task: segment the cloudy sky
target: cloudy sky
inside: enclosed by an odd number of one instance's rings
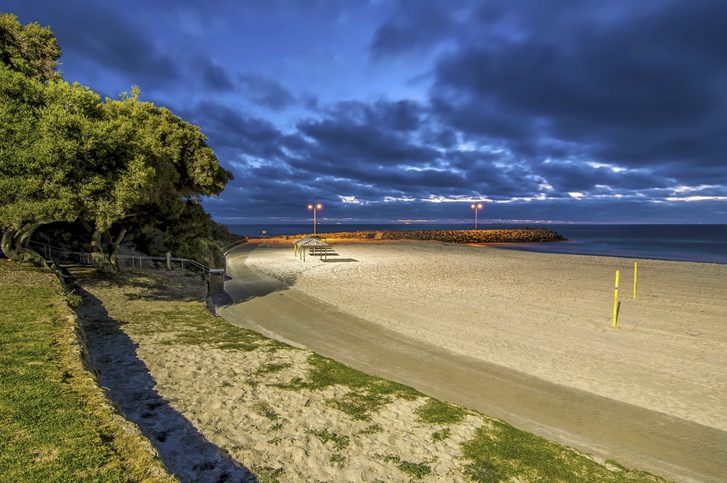
[[[656,222],[727,223],[727,2],[706,0],[547,0],[431,1],[359,0],[99,1],[83,0],[5,0],[2,8],[18,15],[22,22],[36,21],[52,27],[64,51],[61,68],[67,81],[79,81],[112,98],[138,84],[144,98],[165,106],[201,127],[224,166],[236,176],[221,196],[204,202],[217,220],[229,223],[287,222],[307,220],[306,203],[322,201],[326,220],[343,222],[469,221],[469,203],[483,200],[486,220],[542,220],[576,222]]]

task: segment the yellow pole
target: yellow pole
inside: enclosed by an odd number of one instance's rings
[[[634,266],[633,287],[633,299],[635,300],[637,297],[637,287],[638,267],[638,263],[634,261]]]
[[[617,324],[618,308],[618,294],[619,282],[620,272],[618,269],[615,273],[615,277],[614,300],[613,309],[612,328],[616,328]]]

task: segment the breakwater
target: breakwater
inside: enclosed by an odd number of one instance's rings
[[[319,237],[332,240],[341,239],[366,239],[389,240],[430,240],[454,243],[521,243],[562,241],[566,238],[553,230],[542,228],[520,228],[514,229],[464,230],[424,230],[402,231],[366,231],[319,233]],[[308,234],[304,235],[285,236],[289,239],[313,235]]]

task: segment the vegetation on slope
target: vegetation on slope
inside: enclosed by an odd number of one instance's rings
[[[151,445],[115,412],[92,374],[84,366],[84,355],[76,323],[56,277],[49,272],[24,266],[8,261],[0,261],[0,408],[0,474],[5,481],[173,481],[156,457]]]
[[[354,461],[363,466],[385,464],[390,479],[418,479],[430,476],[479,481],[661,481],[652,475],[598,462],[588,456],[461,407],[430,398],[407,386],[364,373],[317,354],[276,342],[250,330],[232,325],[210,314],[184,285],[189,279],[167,272],[123,273],[109,280],[85,271],[79,282],[103,303],[111,316],[122,323],[120,327],[151,354],[180,345],[199,345],[211,356],[216,351],[225,351],[225,365],[216,377],[221,389],[234,392],[237,411],[257,414],[260,420],[248,419],[244,429],[246,440],[267,441],[267,446],[258,444],[242,447],[229,442],[230,434],[220,440],[239,462],[249,464],[262,481],[305,479],[289,467],[290,461],[277,459],[285,455],[285,446],[323,453],[332,473],[343,475]],[[223,408],[215,413],[214,427],[200,428],[211,436],[224,429]],[[439,455],[439,459],[410,457],[412,448]],[[439,473],[445,458],[460,470],[452,474]],[[380,418],[393,409],[397,415],[396,423]],[[317,416],[310,421],[298,420],[306,410]],[[437,450],[455,444],[459,455]],[[283,431],[291,425],[300,429],[294,436]],[[456,434],[462,435],[466,427],[462,444],[452,442]],[[178,358],[165,364],[183,364]],[[186,404],[174,397],[180,407]]]

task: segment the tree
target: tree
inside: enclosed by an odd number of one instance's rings
[[[36,23],[31,23],[24,25],[20,23],[15,15],[3,13],[0,16],[0,62],[10,68],[27,76],[43,81],[54,79],[60,79],[61,75],[56,69],[61,52],[54,35],[51,30]]]
[[[139,100],[139,88],[117,100],[102,100],[88,87],[66,83],[55,69],[60,50],[51,31],[36,24],[21,25],[15,16],[2,14],[0,18],[0,205],[0,225],[3,231],[2,250],[10,258],[42,264],[44,260],[27,245],[37,227],[52,223],[79,221],[90,232],[93,262],[103,272],[117,272],[116,253],[129,230],[179,220],[190,203],[201,196],[219,194],[232,176],[220,166],[214,153],[197,127],[174,115],[170,110]]]
[[[81,218],[92,234],[92,250],[94,262],[101,271],[112,272],[116,270],[116,255],[119,245],[130,229],[155,224],[161,221],[178,220],[183,215],[187,202],[204,195],[219,194],[233,175],[220,167],[216,157],[197,127],[185,121],[164,108],[159,108],[152,103],[139,101],[139,88],[134,88],[131,95],[118,100],[107,99],[103,106],[109,129],[106,138],[110,145],[105,164],[104,177],[100,182],[107,186],[98,195],[85,200]]]
[[[76,84],[70,85],[61,80],[52,80],[45,84],[38,79],[24,75],[0,64],[0,202],[3,206],[0,216],[0,225],[3,229],[2,248],[6,255],[17,260],[43,264],[42,258],[27,246],[30,237],[39,226],[56,221],[71,221],[80,215],[83,197],[93,191],[94,185],[88,181],[102,144],[99,129],[103,114],[98,96],[89,89]]]
[[[196,200],[187,200],[183,212],[176,219],[163,219],[157,216],[147,223],[137,224],[131,234],[137,248],[146,253],[160,256],[170,252],[179,257],[194,259],[203,264],[211,267],[220,266],[224,264],[223,246],[234,239],[227,228],[214,222],[210,216]]]
[[[63,220],[73,217],[73,186],[62,179],[68,172],[63,155],[46,163],[43,157],[54,151],[68,154],[74,141],[78,141],[79,136],[64,138],[57,137],[65,124],[69,129],[75,120],[58,116],[66,107],[78,117],[79,109],[98,102],[89,90],[63,83],[56,69],[61,52],[51,31],[34,23],[22,26],[14,15],[0,13],[0,201],[4,207],[0,215],[0,225],[3,229],[2,248],[7,255],[18,260],[42,263],[42,258],[26,246],[36,227],[51,220]],[[62,90],[71,95],[69,99],[63,99]],[[74,101],[81,101],[80,105],[73,106]]]

